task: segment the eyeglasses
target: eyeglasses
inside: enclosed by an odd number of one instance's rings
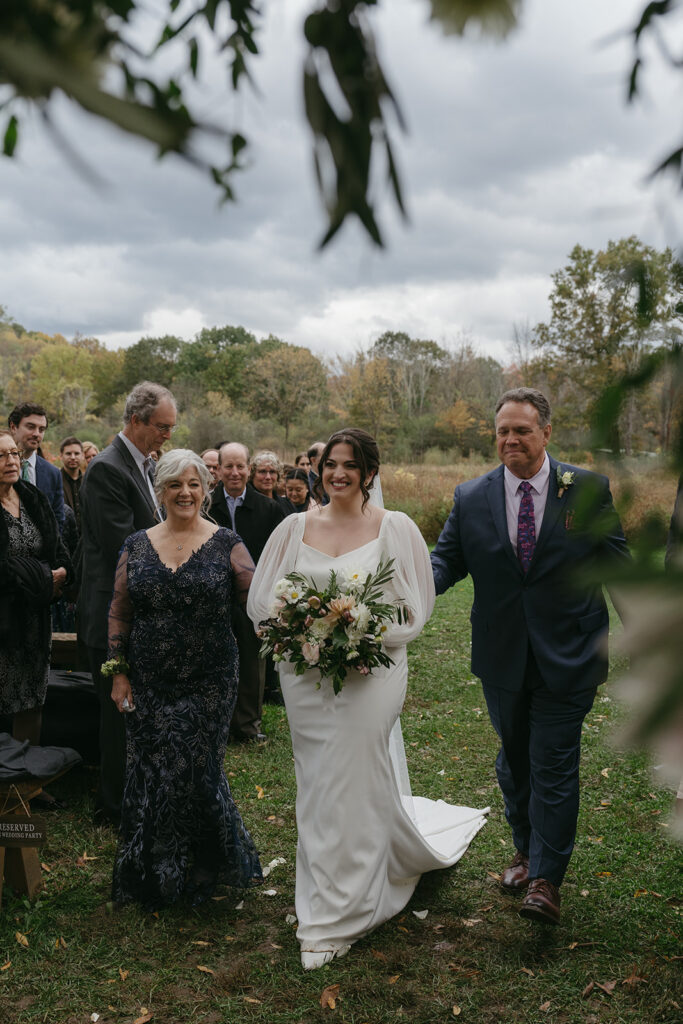
[[[165,434],[171,434],[176,430],[176,425],[162,424],[156,423],[150,420],[149,422],[151,426],[155,427],[160,433]]]
[[[21,460],[23,455],[17,450],[11,450],[0,454],[0,462],[7,462],[11,458],[15,458]]]
[[[277,469],[259,467],[254,471],[263,475],[277,475]]]

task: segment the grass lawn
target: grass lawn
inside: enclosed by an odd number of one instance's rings
[[[114,834],[90,823],[94,772],[80,768],[53,786],[53,793],[68,800],[68,810],[49,814],[49,843],[42,849],[45,889],[33,905],[6,890],[0,918],[0,1022],[7,1023],[87,1024],[98,1013],[100,1024],[153,1020],[153,1024],[249,1022],[291,1024],[325,1021],[376,1024],[404,1019],[425,1024],[458,1020],[481,1023],[534,1022],[605,1024],[683,1020],[681,981],[681,849],[668,841],[667,821],[673,794],[656,789],[644,757],[620,750],[610,742],[618,727],[617,685],[602,687],[585,727],[582,769],[582,804],[577,845],[563,889],[563,924],[554,930],[518,918],[518,900],[499,891],[495,876],[514,854],[493,770],[497,747],[480,688],[469,672],[469,586],[463,585],[438,600],[435,615],[409,653],[411,673],[403,726],[413,790],[418,794],[492,809],[489,820],[457,867],[424,877],[405,912],[353,947],[347,957],[310,974],[301,972],[294,927],[286,918],[294,913],[295,786],[285,710],[268,707],[264,723],[271,740],[265,748],[229,748],[226,764],[235,798],[260,850],[263,865],[283,856],[262,887],[242,895],[226,890],[200,909],[176,908],[152,915],[131,907],[113,914],[108,906]],[[335,1008],[321,1009],[320,995],[327,986],[337,986]]]

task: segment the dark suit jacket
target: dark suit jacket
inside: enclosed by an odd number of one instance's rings
[[[256,565],[268,539],[275,528],[286,516],[279,504],[256,491],[251,485],[247,484],[244,503],[235,510],[235,528]],[[213,490],[209,515],[220,525],[232,530],[232,524],[222,483]]]
[[[131,533],[154,526],[155,520],[155,507],[150,493],[132,456],[118,435],[107,448],[92,460],[83,479],[80,492],[82,543],[81,586],[79,600],[81,635],[86,645],[99,649],[107,649],[107,619],[117,561],[123,542]]]
[[[502,465],[490,473],[456,488],[453,508],[431,556],[437,595],[470,573],[474,583],[475,597],[471,613],[472,633],[472,671],[488,686],[513,691],[522,688],[529,644],[547,687],[555,692],[587,689],[603,682],[607,674],[606,637],[609,617],[600,582],[594,582],[603,565],[630,559],[622,528],[613,506],[607,478],[563,463],[561,468],[575,473],[575,482],[560,495],[556,476],[558,463],[550,457],[550,475],[547,499],[539,537],[529,570],[525,575],[509,541]],[[598,534],[580,524],[595,523],[598,515],[605,529]],[[593,581],[577,579],[578,572],[592,573]]]
[[[38,454],[36,460],[36,485],[47,497],[61,532],[64,524],[64,498],[61,474],[60,470]]]

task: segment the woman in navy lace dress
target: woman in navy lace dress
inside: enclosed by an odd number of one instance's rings
[[[135,901],[154,909],[184,897],[196,904],[210,898],[218,882],[244,888],[262,879],[258,855],[231,796],[223,765],[231,715],[236,697],[238,677],[237,647],[230,626],[231,602],[245,602],[254,564],[237,534],[200,517],[209,492],[209,473],[200,458],[191,451],[179,449],[162,456],[156,471],[155,490],[166,511],[165,521],[148,530],[137,532],[127,539],[119,557],[109,618],[109,672],[112,676],[112,698],[127,720],[127,764],[119,843],[114,867],[113,898],[116,903]]]

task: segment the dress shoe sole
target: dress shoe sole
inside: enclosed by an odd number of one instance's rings
[[[545,908],[531,904],[526,904],[521,907],[519,911],[520,916],[539,923],[547,924],[557,926],[560,922],[559,913],[557,917],[547,910]]]

